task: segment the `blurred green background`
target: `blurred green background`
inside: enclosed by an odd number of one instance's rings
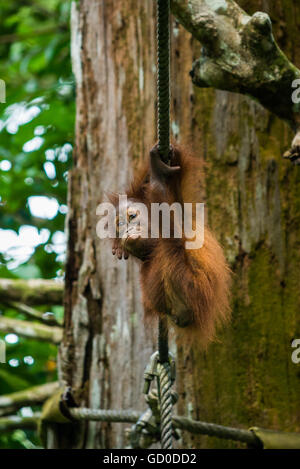
[[[6,103],[0,105],[0,277],[11,278],[27,278],[63,279],[65,248],[64,223],[67,210],[66,199],[68,170],[71,164],[75,111],[75,85],[71,70],[69,18],[71,2],[55,0],[2,0],[0,6],[1,29],[0,34],[0,78],[6,82]],[[56,346],[31,340],[23,339],[14,334],[0,334],[0,339],[6,340],[7,364],[0,364],[0,395],[20,390],[31,386],[48,382],[56,379]],[[35,432],[18,430],[11,433],[0,434],[0,448],[33,448],[40,445]],[[0,304],[0,315],[21,319],[27,318],[14,310]],[[58,319],[62,320],[62,306],[50,309]],[[28,408],[19,410],[20,415],[30,415],[33,409]]]

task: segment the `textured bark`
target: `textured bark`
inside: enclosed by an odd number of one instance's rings
[[[201,58],[194,63],[192,74],[194,83],[201,87],[211,87],[228,91],[232,91],[251,96],[282,119],[289,121],[294,129],[298,128],[299,116],[299,106],[294,105],[291,98],[293,81],[300,78],[300,70],[292,64],[278,46],[272,33],[272,23],[268,14],[264,12],[256,12],[251,16],[241,9],[236,2],[229,0],[172,0],[172,7],[174,14],[184,26],[205,48],[201,54]]]
[[[96,408],[145,408],[142,392],[144,367],[154,348],[151,330],[145,335],[139,287],[138,268],[132,261],[119,261],[112,256],[110,242],[98,239],[96,235],[96,206],[105,199],[104,192],[110,190],[124,189],[132,175],[133,167],[138,166],[154,141],[155,87],[155,73],[153,69],[154,41],[153,2],[124,2],[117,0],[106,2],[83,0],[78,5],[73,4],[72,31],[73,67],[77,83],[77,103],[76,150],[74,168],[70,174],[69,193],[70,216],[68,220],[69,240],[69,253],[66,273],[65,336],[60,350],[61,370],[61,380],[73,387],[81,404]],[[60,437],[58,445],[80,447],[121,447],[125,445],[124,425],[119,424],[107,425],[92,423],[82,427],[82,431]]]
[[[176,103],[174,118],[179,140],[191,146],[195,153],[206,160],[206,201],[209,222],[223,245],[234,272],[232,325],[219,335],[220,342],[212,345],[206,354],[197,349],[190,353],[179,349],[177,358],[179,398],[179,413],[199,419],[244,428],[256,425],[266,428],[300,431],[299,367],[291,362],[291,340],[300,336],[299,306],[300,302],[298,286],[300,267],[299,244],[300,227],[299,206],[299,169],[286,166],[280,157],[292,136],[285,124],[247,97],[227,92],[195,88],[187,84],[186,76],[193,60],[200,54],[198,44],[179,26],[173,45],[173,74],[175,81],[173,98]],[[253,0],[237,2],[251,14],[260,9],[269,14],[274,25],[274,36],[291,61],[299,66],[300,43],[299,38],[300,5],[298,1],[277,2]],[[204,437],[196,438],[186,432],[183,441],[183,447],[235,447],[239,445],[218,439]]]
[[[196,347],[191,351],[181,348],[177,350],[177,389],[179,393],[178,414],[225,425],[246,428],[253,425],[291,431],[300,431],[299,368],[291,362],[291,340],[300,336],[299,309],[299,233],[300,229],[299,170],[283,163],[280,157],[292,136],[287,126],[249,98],[236,94],[193,87],[188,75],[192,64],[200,54],[200,43],[173,20],[172,71],[172,135],[206,162],[206,174],[203,180],[203,196],[208,208],[208,217],[236,274],[234,278],[232,324],[220,334],[220,342],[212,345],[206,353]],[[60,351],[60,379],[73,387],[81,405],[99,408],[143,408],[142,385],[144,367],[153,349],[153,340],[146,338],[143,323],[137,269],[131,262],[119,262],[111,257],[109,244],[96,237],[96,207],[103,199],[103,191],[123,188],[155,139],[154,132],[155,72],[153,1],[123,2],[116,0],[101,2],[82,0],[73,9],[72,21],[74,70],[77,82],[77,146],[69,191],[69,251],[66,276],[65,335]],[[292,62],[299,66],[300,48],[299,40],[300,8],[298,0],[275,2],[267,0],[239,1],[250,15],[259,10],[267,11],[273,21],[276,40]],[[55,447],[125,447],[124,425],[93,423],[57,433]],[[237,443],[184,433],[181,447],[237,447]]]
[[[194,62],[191,74],[195,85],[201,87],[211,87],[223,90],[236,92],[250,96],[276,115],[289,123],[296,134],[292,142],[291,149],[285,152],[284,156],[298,163],[300,148],[300,106],[292,101],[293,83],[300,78],[300,70],[293,64],[289,60],[277,44],[272,31],[272,21],[267,13],[259,11],[250,16],[233,0],[171,0],[172,10],[180,23],[198,39],[203,47],[200,58]]]

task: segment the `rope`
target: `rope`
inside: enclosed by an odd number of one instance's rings
[[[182,430],[186,430],[194,434],[200,434],[205,435],[212,436],[224,439],[228,439],[242,442],[255,447],[261,446],[260,442],[253,432],[249,430],[245,430],[222,426],[216,424],[197,421],[183,417],[174,416],[173,421],[174,427]]]
[[[157,366],[158,372],[159,393],[160,397],[160,417],[161,439],[161,445],[163,449],[172,449],[172,391],[171,393],[172,384],[170,364],[167,362],[161,363],[159,362]]]
[[[163,161],[167,162],[170,146],[170,19],[170,0],[157,0],[157,67],[158,71],[157,76],[157,88],[158,110],[158,120],[157,125],[158,129],[158,148]]]
[[[171,390],[172,386],[171,369],[169,361],[168,340],[168,330],[166,318],[160,318],[159,321],[158,346],[159,356],[159,361],[157,364],[157,370],[158,374],[157,378],[160,400],[160,415],[161,437],[161,445],[163,449],[172,449],[172,395]]]
[[[261,447],[261,442],[252,431],[233,428],[205,422],[197,421],[184,417],[174,415],[172,420],[174,428],[189,431],[189,433],[206,435],[246,443],[252,447]],[[102,421],[126,423],[136,423],[141,416],[140,412],[132,410],[103,410],[84,408],[69,408],[68,411],[72,419],[82,421]]]
[[[168,326],[166,317],[161,317],[159,318],[158,331],[158,341],[159,361],[162,363],[167,363],[169,360],[168,338]]]
[[[84,408],[68,408],[68,412],[71,418],[75,420],[84,421],[100,421],[132,423],[136,423],[139,419],[141,415],[140,412],[131,410],[103,410]]]
[[[161,157],[164,162],[168,162],[168,158],[170,147],[170,0],[157,0],[157,88],[158,110],[157,121],[158,147]],[[160,417],[161,439],[161,445],[163,449],[172,449],[172,402],[171,391],[172,383],[168,349],[168,333],[167,322],[165,318],[159,318],[158,346],[159,357],[158,370],[158,385],[160,401]]]

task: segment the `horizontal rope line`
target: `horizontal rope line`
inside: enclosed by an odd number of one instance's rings
[[[173,416],[172,420],[174,428],[188,431],[191,433],[211,436],[238,441],[254,446],[261,446],[257,437],[249,430],[245,430],[218,425],[216,424],[193,420],[185,417],[177,416]],[[130,423],[136,423],[142,414],[140,412],[132,410],[101,410],[85,408],[69,408],[68,411],[71,417],[76,420],[87,421],[102,421]]]

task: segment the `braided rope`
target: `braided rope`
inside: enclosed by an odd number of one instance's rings
[[[185,417],[175,415],[172,419],[174,428],[176,428],[187,431],[193,434],[201,434],[246,443],[253,447],[261,447],[261,442],[252,431],[223,426],[216,424],[193,420]],[[136,423],[142,415],[139,411],[130,410],[104,410],[84,408],[68,408],[69,415],[72,419],[82,421],[102,421],[126,423]],[[169,404],[167,400],[164,403],[164,408],[168,408]],[[169,432],[164,436],[169,438]],[[163,377],[161,382],[163,383]]]
[[[160,418],[161,440],[161,445],[163,449],[172,449],[172,391],[171,393],[172,384],[170,364],[167,362],[163,363],[158,363],[157,367],[158,371],[158,375],[160,395]]]
[[[198,421],[193,420],[185,417],[173,416],[173,426],[179,429],[188,431],[194,434],[199,434],[217,437],[219,438],[226,439],[243,442],[255,447],[261,446],[259,440],[252,431],[223,426],[216,424]]]
[[[170,12],[170,0],[157,0],[157,70],[158,68],[157,77],[158,120],[157,124],[158,136],[158,147],[161,157],[167,163],[170,146],[170,26],[169,22]]]
[[[104,410],[84,408],[68,408],[68,412],[71,418],[75,420],[84,421],[102,421],[115,422],[136,423],[140,417],[140,412],[131,410]]]
[[[170,0],[157,0],[157,88],[158,110],[157,118],[158,148],[163,161],[168,162],[168,158],[170,147]],[[158,362],[158,386],[160,390],[160,413],[161,445],[163,449],[172,449],[172,407],[171,388],[172,384],[168,350],[168,329],[166,319],[159,318],[158,348],[160,364]]]

